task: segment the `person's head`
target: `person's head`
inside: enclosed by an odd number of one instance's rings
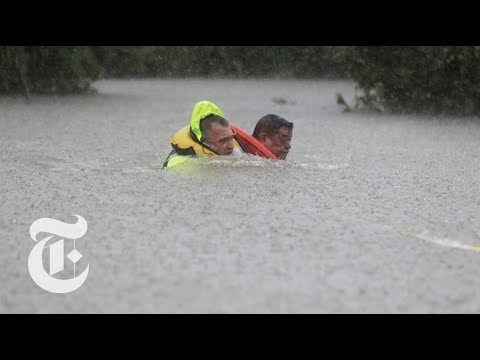
[[[205,145],[219,155],[228,155],[232,153],[234,148],[233,140],[234,136],[228,121],[225,118],[221,110],[214,104],[208,101],[200,101],[195,106],[192,113],[190,127],[192,138],[196,141]]]
[[[293,124],[285,119],[273,114],[267,114],[258,121],[253,133],[252,136],[262,143],[280,159],[285,160],[291,146],[290,142],[292,137]]]
[[[220,155],[230,155],[233,151],[234,147],[233,138],[234,140],[234,135],[228,122],[225,118],[217,115],[209,115],[200,122],[200,128],[202,135],[201,142],[205,144],[216,153]]]

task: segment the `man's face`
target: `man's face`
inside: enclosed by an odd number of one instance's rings
[[[264,133],[261,133],[259,139],[261,143],[262,143],[280,159],[285,160],[291,146],[292,130],[286,127],[282,127],[273,135],[268,135]]]
[[[234,146],[233,141],[234,135],[230,127],[230,126],[225,127],[217,123],[213,123],[209,132],[209,135],[203,140],[212,150],[221,155],[229,155],[233,152]]]

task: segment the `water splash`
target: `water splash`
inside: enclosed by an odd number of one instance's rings
[[[300,163],[295,165],[303,169],[309,169],[332,170],[336,170],[349,167],[351,162],[352,156],[351,154],[347,159],[340,163],[328,163],[318,162],[319,157],[321,156],[314,154],[307,154],[303,156],[308,159],[312,159],[315,161],[312,163]]]

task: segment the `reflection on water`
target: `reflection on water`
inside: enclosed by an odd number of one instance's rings
[[[422,312],[478,312],[480,306],[477,300],[480,235],[479,163],[480,127],[476,119],[436,119],[370,114],[343,113],[335,104],[334,94],[341,91],[347,99],[354,96],[353,84],[344,81],[214,80],[181,80],[103,81],[96,84],[101,95],[85,97],[33,98],[30,104],[11,98],[0,99],[0,167],[1,231],[0,260],[4,271],[0,273],[0,312]],[[161,169],[169,150],[169,137],[188,122],[194,103],[207,99],[215,102],[232,121],[251,133],[258,118],[273,112],[295,123],[291,149],[287,161],[277,161],[251,156],[196,159],[173,172]],[[79,214],[89,222],[89,232],[76,244],[90,267],[89,278],[80,289],[63,298],[43,291],[29,278],[25,263],[33,244],[27,233],[31,222],[43,216],[71,222],[72,214]],[[289,100],[285,105],[272,102],[275,96]]]

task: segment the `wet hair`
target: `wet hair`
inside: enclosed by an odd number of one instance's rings
[[[265,132],[269,136],[276,134],[279,129],[283,127],[290,129],[293,129],[293,123],[288,121],[280,116],[273,114],[268,114],[263,117],[258,121],[253,133],[252,136],[258,139],[261,132]]]
[[[210,135],[210,131],[213,123],[217,123],[222,126],[226,127],[229,125],[228,121],[224,118],[218,115],[209,115],[200,121],[200,128],[202,135],[202,140],[201,138],[202,142],[204,138],[208,138],[208,135]]]

